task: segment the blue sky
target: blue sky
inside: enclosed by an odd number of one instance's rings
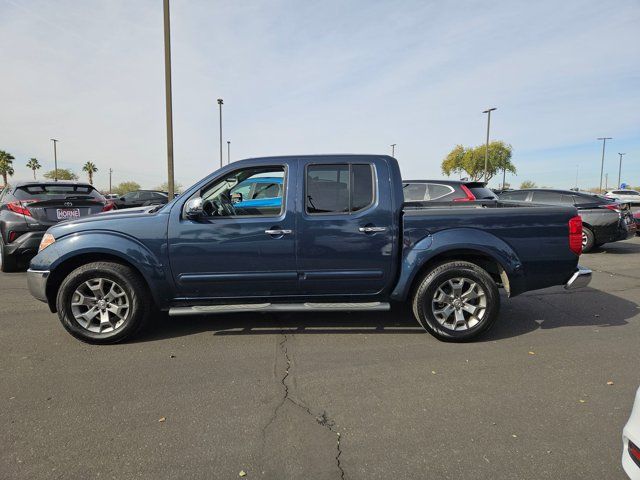
[[[327,1],[318,2],[278,1],[260,2],[175,0],[171,2],[176,180],[187,186],[216,168],[219,163],[216,98],[224,97],[224,138],[231,140],[232,159],[279,154],[350,152],[357,153],[388,153],[393,142],[405,178],[440,178],[440,161],[453,146],[483,144],[487,117],[480,112],[490,105],[499,107],[492,117],[492,137],[512,144],[518,175],[507,179],[514,184],[533,179],[540,185],[567,187],[574,185],[577,165],[580,187],[599,184],[601,145],[595,137],[614,137],[607,145],[605,169],[613,183],[617,177],[618,152],[625,152],[622,180],[640,186],[640,4],[637,0],[595,1]],[[59,138],[60,165],[78,171],[88,159],[98,165],[97,186],[108,185],[108,167],[114,168],[114,183],[130,179],[152,188],[166,179],[162,18],[162,0],[35,1],[0,0],[0,58],[3,71],[0,93],[0,148],[15,155],[16,179],[30,178],[24,163],[33,156],[52,169],[51,137]]]

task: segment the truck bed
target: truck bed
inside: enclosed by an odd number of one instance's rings
[[[511,295],[564,283],[576,268],[578,256],[570,250],[568,236],[568,221],[578,213],[574,207],[546,206],[516,202],[490,201],[474,202],[408,202],[403,205],[402,221],[403,229],[403,248],[409,249],[426,236],[432,240],[427,248],[438,250],[454,237],[468,238],[468,249],[476,249],[481,240],[486,243],[495,240],[495,250],[506,250],[505,243],[511,252],[518,252],[517,262],[522,270],[521,282],[516,281],[511,286]],[[493,238],[487,240],[487,234]]]

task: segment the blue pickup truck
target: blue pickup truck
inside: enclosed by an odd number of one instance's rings
[[[160,310],[174,316],[247,312],[388,310],[393,302],[410,302],[417,321],[430,333],[444,341],[467,341],[488,330],[498,317],[500,304],[499,286],[510,296],[555,285],[573,288],[588,285],[592,272],[577,265],[581,249],[581,221],[574,207],[526,205],[497,202],[466,202],[453,205],[404,204],[400,170],[395,159],[380,155],[324,155],[258,158],[234,162],[203,179],[167,205],[116,211],[62,223],[48,229],[27,274],[31,295],[47,303],[70,334],[86,342],[113,343],[127,339]],[[277,178],[279,201],[261,205],[231,201],[236,186],[260,183],[260,178]]]

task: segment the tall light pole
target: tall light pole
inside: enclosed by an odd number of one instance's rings
[[[603,142],[602,154],[601,165],[601,172],[600,177],[599,192],[602,193],[602,189],[603,171],[604,161],[605,151],[606,141],[612,139],[612,137],[599,137],[598,140],[602,140]]]
[[[111,167],[109,170],[109,194],[113,193],[112,192],[112,175],[113,171]]]
[[[223,99],[218,97],[217,102],[219,106],[219,134],[220,142],[219,140],[220,146],[220,166],[222,169],[223,163],[223,150],[222,129],[222,111]]]
[[[486,145],[485,152],[485,156],[484,177],[485,183],[488,183],[488,164],[489,148],[490,128],[490,124],[491,112],[497,109],[496,107],[492,107],[482,112],[488,114],[487,124]]]
[[[392,155],[391,155],[394,159],[395,157],[395,148],[396,144],[395,143],[390,145],[392,149]]]
[[[227,156],[228,164],[230,164],[230,146],[231,142],[229,139],[227,142]]]
[[[54,156],[54,181],[56,181],[56,183],[58,179],[57,176],[57,142],[60,140],[54,139],[52,137],[51,141],[53,142]]]
[[[620,155],[619,165],[619,169],[618,180],[616,188],[622,188],[620,187],[621,183],[621,173],[622,157],[627,154],[625,153],[618,153],[619,157]]]
[[[163,0],[164,14],[164,32],[165,76],[165,89],[167,144],[167,158],[168,180],[168,196],[169,202],[174,198],[174,169],[173,146],[172,106],[171,69],[170,25],[169,0]]]

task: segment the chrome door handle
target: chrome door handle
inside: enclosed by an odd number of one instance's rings
[[[287,229],[267,229],[269,230],[265,230],[265,233],[269,235],[284,235],[291,234],[293,230]]]
[[[367,227],[359,227],[359,231],[364,233],[368,233],[383,232],[387,230],[387,228],[385,227],[365,226]]]

